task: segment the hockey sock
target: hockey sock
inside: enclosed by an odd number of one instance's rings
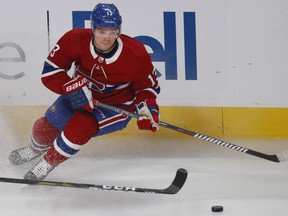
[[[77,153],[83,145],[87,143],[91,138],[98,130],[98,123],[96,119],[90,113],[84,112],[79,112],[72,116],[60,136],[56,138],[53,144],[46,154],[45,158],[51,165],[56,166],[69,158]]]
[[[43,152],[49,149],[56,137],[60,135],[61,132],[50,124],[45,117],[41,117],[40,119],[36,120],[34,124],[32,129],[31,146],[34,151],[39,152]]]

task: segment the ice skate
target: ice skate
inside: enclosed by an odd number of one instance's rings
[[[40,181],[44,179],[55,167],[50,164],[46,161],[44,157],[42,157],[34,167],[29,171],[25,174],[24,179],[29,180],[36,181]]]
[[[9,160],[12,165],[20,165],[26,163],[35,159],[42,154],[40,152],[38,153],[32,150],[33,149],[29,146],[27,146],[19,149],[17,149],[11,152],[9,156]]]

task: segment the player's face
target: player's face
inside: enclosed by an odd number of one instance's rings
[[[94,29],[94,44],[98,50],[99,49],[101,51],[108,51],[112,46],[119,35],[119,33],[118,29],[110,28],[98,28],[98,27]]]

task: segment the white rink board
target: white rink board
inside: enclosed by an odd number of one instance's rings
[[[142,1],[115,0],[105,2],[117,4],[123,18],[122,32],[134,37],[143,35],[156,39],[165,48],[163,12],[175,12],[177,61],[177,79],[167,80],[165,74],[166,69],[164,62],[155,62],[155,66],[163,74],[159,79],[162,90],[158,103],[163,106],[219,106],[260,107],[284,107],[288,106],[288,100],[284,100],[287,91],[286,82],[287,78],[288,32],[286,25],[288,18],[288,5],[285,0],[269,1],[262,2],[258,0],[244,1],[181,0],[181,1],[152,0]],[[55,94],[47,91],[40,81],[40,76],[43,64],[48,52],[62,35],[72,28],[72,11],[91,11],[97,1],[84,0],[59,1],[54,0],[46,1],[29,0],[23,1],[10,0],[2,2],[0,9],[0,24],[1,28],[0,45],[0,105],[49,105],[56,98]],[[185,80],[185,50],[183,17],[185,12],[195,12],[196,25],[197,80]],[[50,36],[48,39],[47,20],[47,11],[49,11]],[[147,51],[151,52],[148,46]]]

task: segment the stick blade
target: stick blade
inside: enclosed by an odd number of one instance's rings
[[[276,162],[280,162],[288,160],[288,150],[286,150],[280,153],[276,154],[277,158],[279,161]]]
[[[188,174],[187,170],[183,168],[181,168],[177,170],[175,177],[172,183],[168,188],[164,189],[164,193],[167,194],[175,194],[179,192],[185,183],[187,178]]]

